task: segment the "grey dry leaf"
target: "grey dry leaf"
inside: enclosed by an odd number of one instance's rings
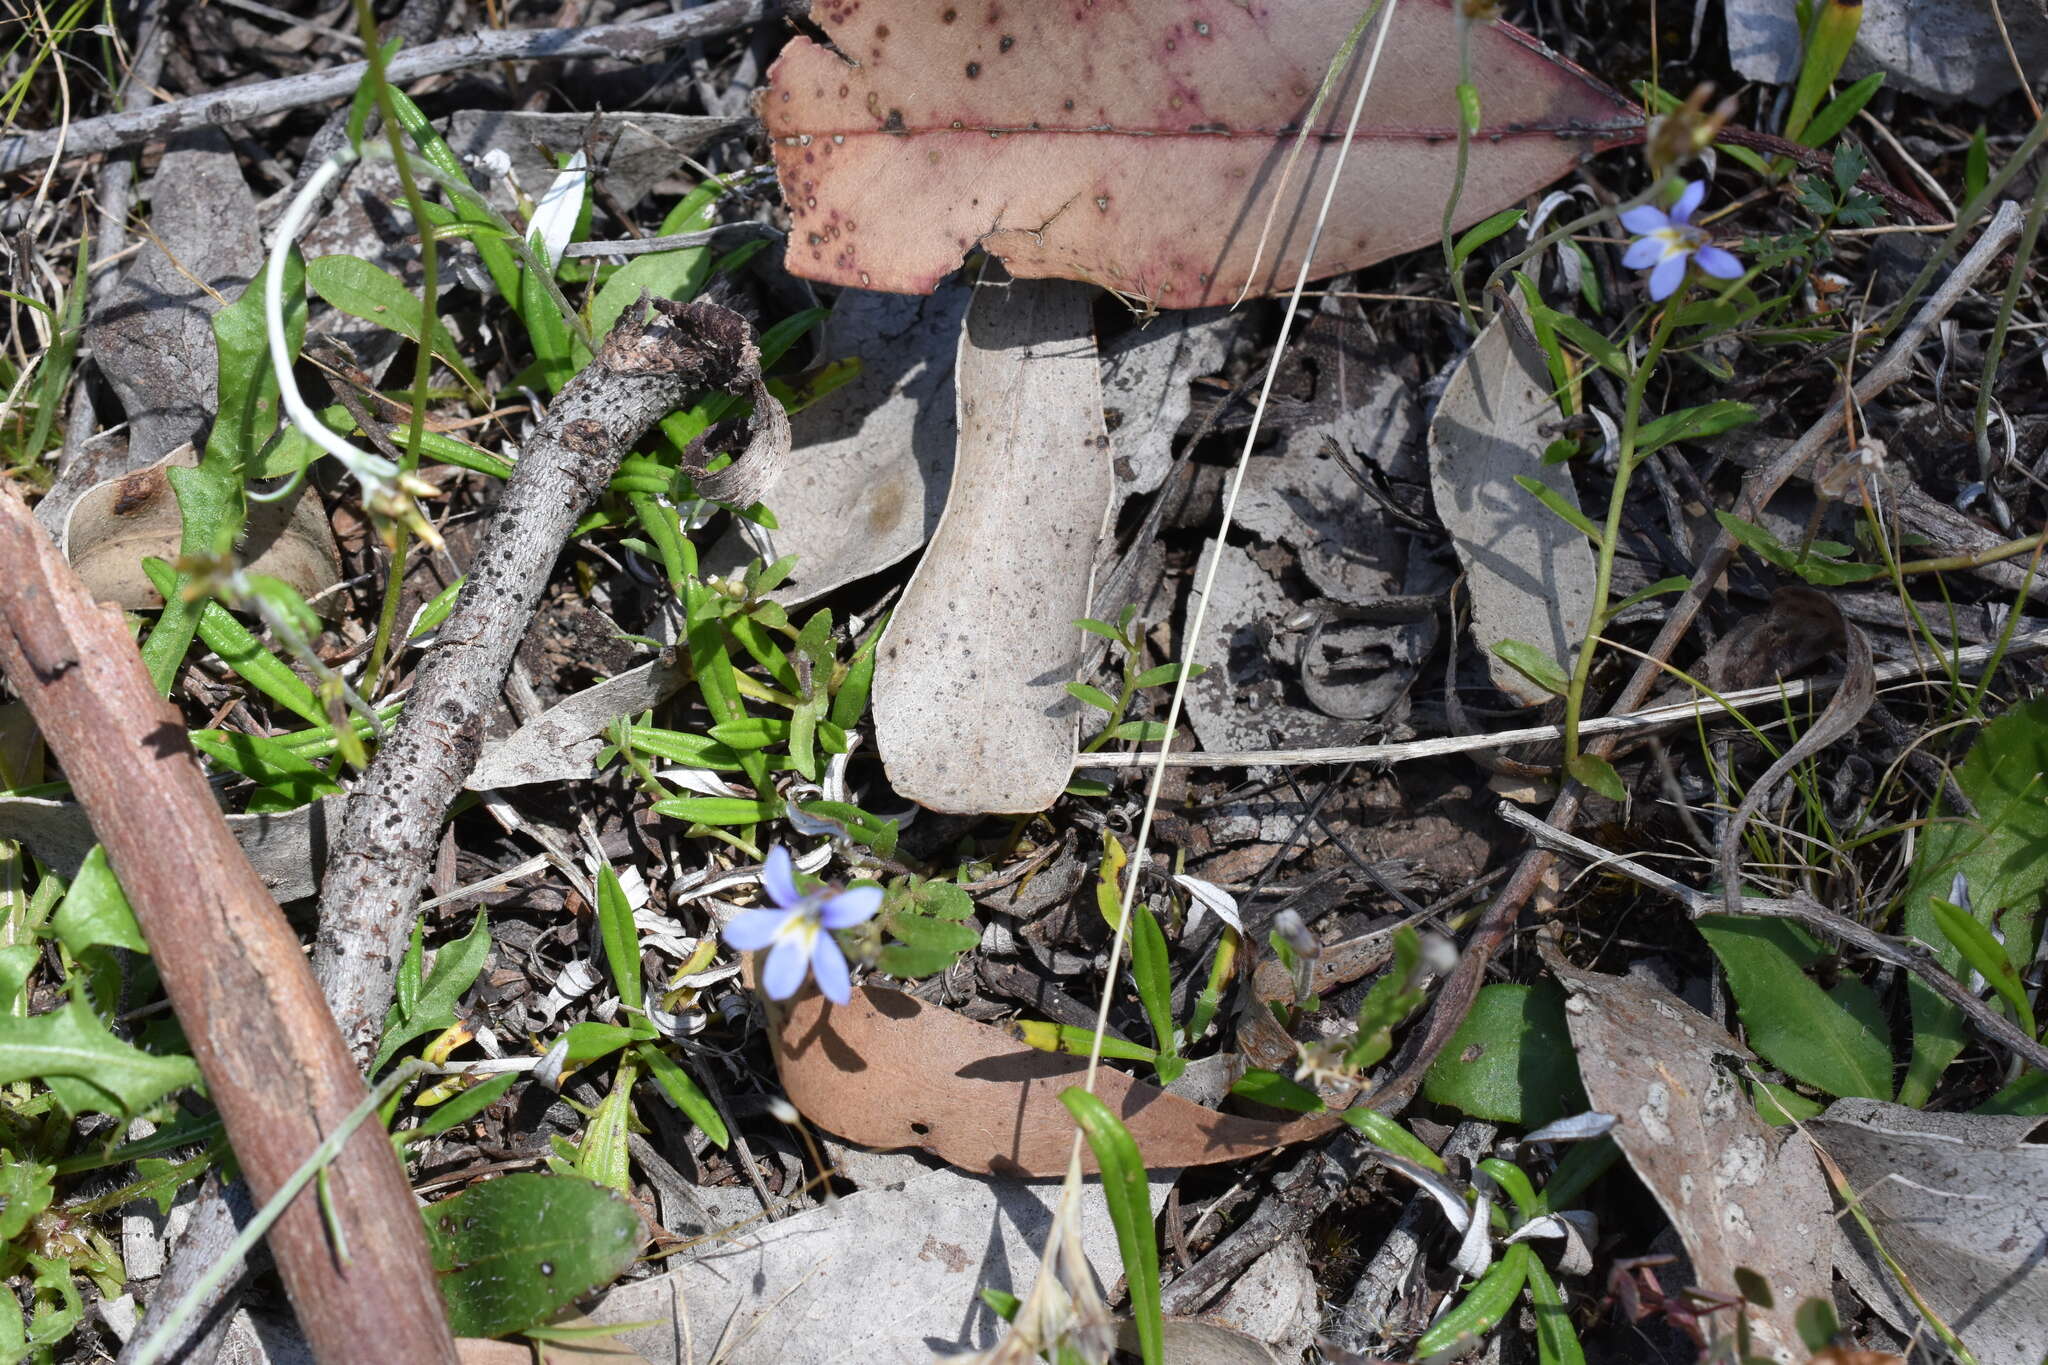
[[[98,484],[81,494],[70,510],[60,539],[64,552],[95,597],[130,610],[157,610],[164,602],[141,569],[142,558],[151,556],[170,561],[179,556],[183,519],[166,470],[197,466],[197,451],[187,442],[148,467]],[[340,554],[318,493],[304,483],[290,497],[274,503],[251,502],[238,556],[248,571],[276,577],[310,600],[340,580]]]
[[[1448,383],[1429,430],[1429,464],[1435,507],[1465,568],[1472,606],[1471,630],[1497,688],[1528,706],[1547,701],[1551,695],[1493,653],[1493,645],[1514,639],[1539,647],[1566,668],[1593,615],[1594,554],[1585,536],[1543,506],[1514,480],[1517,474],[1539,480],[1576,510],[1579,504],[1567,467],[1542,463],[1548,440],[1540,428],[1559,416],[1542,357],[1502,313],[1485,328]]]
[[[1059,1195],[1059,1183],[969,1175],[937,1168],[898,1185],[868,1189],[772,1223],[757,1221],[705,1242],[668,1274],[616,1288],[588,1311],[594,1321],[621,1325],[617,1337],[657,1365],[707,1360],[710,1343],[726,1340],[730,1347],[717,1357],[731,1365],[780,1365],[784,1362],[859,1360],[884,1365],[928,1365],[937,1346],[953,1349],[990,1347],[1005,1325],[976,1296],[984,1283],[1023,1293],[1034,1277]],[[1119,1261],[1115,1233],[1099,1191],[1088,1189],[1080,1201],[1080,1248],[1097,1273],[1113,1276]],[[1161,1205],[1178,1172],[1153,1172],[1148,1197],[1153,1207]],[[680,1323],[687,1318],[699,1353],[685,1354]]]
[[[2048,1330],[2048,1146],[2030,1139],[2042,1121],[2038,1116],[1965,1114],[1922,1111],[1873,1099],[1843,1099],[1806,1127],[1847,1177],[1884,1246],[1932,1309],[1944,1319],[1984,1365],[2039,1365]],[[1845,1217],[1845,1234],[1858,1260],[1841,1266],[1853,1283],[1867,1273],[1889,1278],[1877,1265],[1859,1228]],[[1887,1317],[1887,1295],[1865,1294]]]
[[[951,283],[930,296],[908,297],[857,289],[842,291],[825,326],[824,353],[858,359],[861,370],[852,380],[792,417],[792,459],[769,493],[781,527],[771,535],[776,556],[794,554],[798,562],[789,582],[771,595],[786,606],[799,605],[896,563],[924,545],[940,517],[950,482],[957,431],[952,373],[972,286]],[[708,573],[735,574],[758,554],[745,536],[730,530],[704,554]]]
[[[321,865],[333,831],[338,829],[344,797],[333,797],[283,813],[226,816],[228,827],[273,897],[281,903],[309,896],[318,888]],[[0,838],[25,844],[37,859],[65,878],[71,878],[98,840],[82,807],[75,803],[27,797],[0,797]]]
[[[1733,1296],[1737,1269],[1755,1271],[1771,1286],[1774,1308],[1748,1308],[1757,1352],[1785,1363],[1806,1360],[1793,1318],[1802,1301],[1829,1295],[1833,1213],[1819,1166],[1804,1137],[1764,1125],[1727,1063],[1753,1056],[1723,1028],[1668,992],[1644,980],[1579,971],[1546,946],[1545,960],[1570,993],[1565,1014],[1587,1093],[1595,1107],[1618,1117],[1613,1138],[1682,1238],[1701,1289]],[[1706,1319],[1726,1333],[1726,1313]]]
[[[978,284],[963,327],[955,373],[959,435],[947,506],[879,648],[874,686],[876,737],[891,783],[900,794],[936,811],[967,813],[1041,811],[1064,790],[1072,773],[1079,705],[1064,690],[1077,675],[1084,636],[1072,623],[1088,613],[1090,570],[1113,487],[1088,286],[1056,281],[1006,281],[993,268]]]
[[[640,714],[668,699],[687,681],[688,667],[671,648],[643,664],[568,697],[505,736],[487,741],[464,787],[478,792],[545,782],[585,780],[596,776],[596,759],[605,744],[602,734],[615,720]]]

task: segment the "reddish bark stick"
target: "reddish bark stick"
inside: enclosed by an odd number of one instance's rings
[[[240,1163],[260,1200],[280,1186],[367,1091],[305,961],[301,944],[224,824],[174,708],[155,692],[118,610],[98,605],[11,487],[0,495],[0,669],[27,704],[121,880]],[[421,1221],[400,1164],[378,1125],[366,1123],[349,1141],[329,1172],[332,1202],[352,1259],[339,1264],[312,1189],[294,1201],[269,1233],[270,1244],[306,1335],[321,1362],[369,1360],[452,1365],[458,1359],[443,1316]]]

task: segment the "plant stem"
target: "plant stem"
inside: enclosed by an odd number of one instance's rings
[[[410,419],[400,468],[402,475],[417,470],[432,366],[438,290],[438,243],[404,145],[405,139],[385,71],[385,57],[370,0],[355,0],[355,10],[369,68],[368,75],[407,206],[420,239],[422,304],[420,337],[416,349]],[[365,669],[363,690],[368,697],[376,696],[402,597],[410,535],[404,523],[395,524],[391,561],[371,652]]]
[[[2038,178],[2015,251],[2015,264],[2008,277],[1990,339],[1986,344],[1973,425],[1974,440],[1979,459],[1980,477],[1990,483],[1995,467],[1987,432],[1993,391],[2008,331],[2048,203],[2048,175]]]
[[[1660,314],[1644,356],[1630,376],[1612,491],[1601,543],[1597,548],[1594,614],[1576,659],[1566,698],[1565,731],[1565,757],[1568,764],[1580,756],[1579,725],[1596,645],[1606,622],[1613,567],[1629,482],[1636,464],[1635,448],[1645,390],[1674,327],[1684,292],[1682,287]]]
[[[1453,237],[1453,223],[1466,181],[1471,137],[1478,123],[1479,95],[1471,80],[1471,54],[1470,35],[1473,24],[1463,5],[1453,3],[1452,10],[1459,51],[1459,83],[1455,91],[1458,114],[1456,158],[1453,183],[1444,207],[1441,228],[1441,243],[1450,283],[1457,301],[1461,318],[1469,331],[1476,331],[1479,324],[1465,289],[1461,264],[1457,259]]]

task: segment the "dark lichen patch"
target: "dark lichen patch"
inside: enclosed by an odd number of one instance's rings
[[[1007,53],[1014,47],[1016,40],[1013,34],[1004,34],[999,38],[998,49],[1000,53]]]
[[[901,110],[892,108],[888,113],[882,125],[883,131],[893,133],[903,133],[907,130]]]
[[[981,65],[977,62],[968,62],[965,67],[965,74],[968,79],[976,79],[981,73]]]
[[[958,15],[957,10],[951,7],[947,7],[940,13],[940,19],[942,23],[949,24],[956,22]]]

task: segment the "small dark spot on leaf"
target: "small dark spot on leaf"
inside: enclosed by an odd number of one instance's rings
[[[978,77],[981,71],[980,63],[976,62],[970,62],[966,64],[965,71],[966,76],[970,79],[974,79]]]
[[[1015,44],[1015,36],[1006,34],[999,39],[999,52],[1008,53]]]
[[[942,11],[940,18],[943,23],[950,24],[956,21],[958,16],[956,9],[949,7]]]

